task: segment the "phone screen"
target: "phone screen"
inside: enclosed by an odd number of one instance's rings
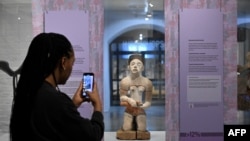
[[[84,73],[83,76],[82,80],[83,82],[83,96],[86,97],[87,95],[85,91],[90,91],[91,93],[93,89],[94,79],[94,74],[92,73]]]

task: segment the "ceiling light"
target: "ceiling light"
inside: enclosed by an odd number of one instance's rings
[[[155,6],[150,2],[149,5],[151,7]]]
[[[143,34],[139,34],[139,40],[142,40],[143,38]]]
[[[152,12],[147,12],[146,15],[148,17],[152,17]]]

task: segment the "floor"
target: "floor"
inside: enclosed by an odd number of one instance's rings
[[[238,116],[237,114],[238,118],[238,124],[243,125],[250,125],[250,111],[238,111]]]

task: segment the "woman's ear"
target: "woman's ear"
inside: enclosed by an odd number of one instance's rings
[[[66,57],[62,57],[61,62],[61,66],[62,70],[66,70]]]

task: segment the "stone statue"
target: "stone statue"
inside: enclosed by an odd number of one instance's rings
[[[153,86],[151,80],[143,76],[142,77],[142,72],[144,69],[144,60],[142,56],[138,54],[134,54],[129,57],[128,62],[128,66],[129,72],[128,76],[124,77],[120,82],[119,92],[120,96],[120,104],[121,106],[125,106],[124,119],[123,124],[121,129],[117,131],[117,138],[120,139],[148,139],[150,138],[150,134],[147,130],[146,116],[145,109],[146,109],[151,106],[152,94]]]

